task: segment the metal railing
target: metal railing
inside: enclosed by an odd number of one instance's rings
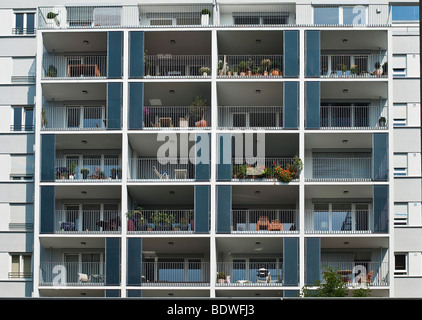
[[[339,77],[343,78],[356,77],[387,77],[387,70],[383,67],[386,62],[386,54],[321,54],[321,77],[333,77],[337,78]]]
[[[258,26],[263,25],[267,26],[292,25],[296,24],[296,4],[293,3],[289,4],[262,4],[264,3],[254,4],[243,3],[241,4],[219,4],[219,25],[224,26]]]
[[[149,106],[144,108],[144,129],[157,129],[188,128],[205,128],[209,129],[211,125],[211,107],[207,106],[205,107],[183,106],[167,106],[153,107]]]
[[[133,158],[129,160],[129,174],[130,180],[156,180],[160,181],[179,180],[190,180],[195,179],[195,165],[187,158],[179,158],[175,159],[165,158],[160,161],[156,158]]]
[[[274,168],[280,166],[285,169],[294,162],[294,158],[257,158],[253,159],[239,158],[233,158],[232,161],[232,180],[241,179],[269,179],[273,180],[277,178],[274,172]],[[296,180],[297,178],[292,179]]]
[[[58,233],[119,233],[121,230],[121,219],[119,210],[55,210],[55,232]]]
[[[44,55],[43,60],[43,66],[42,79],[54,79],[95,78],[106,78],[107,74],[107,56],[92,56],[88,55],[70,56],[62,56]]]
[[[68,106],[66,107],[43,107],[43,117],[44,121],[41,130],[106,130],[106,108],[102,106]]]
[[[41,262],[40,267],[40,286],[103,286],[105,283],[105,262]]]
[[[100,181],[121,180],[121,160],[117,158],[106,158],[102,159],[98,158],[94,159],[66,158],[55,160],[55,173],[56,181],[67,181],[65,182],[86,180],[95,181]]]
[[[145,55],[145,61],[144,72],[146,77],[198,77],[211,76],[211,55],[183,55],[161,54],[157,55]]]
[[[246,76],[261,77],[271,76],[272,77],[281,77],[283,73],[283,56],[274,54],[275,55],[219,55],[218,68],[218,76],[223,77],[238,76],[242,77]]]
[[[223,107],[218,107],[218,125],[220,129],[229,129],[240,128],[245,129],[249,128],[272,129],[278,129],[283,128],[283,106],[225,106]]]
[[[312,158],[312,164],[305,166],[308,170],[305,176],[307,181],[372,181],[372,158]]]
[[[219,286],[283,286],[283,269],[282,262],[277,262],[275,258],[267,260],[274,260],[272,261],[248,261],[239,259],[239,260],[231,262],[217,262],[217,277],[216,284]]]
[[[334,129],[338,130],[351,129],[387,129],[387,109],[379,106],[371,106],[368,105],[364,106],[320,106],[320,129]]]
[[[326,268],[329,268],[337,272],[341,275],[343,281],[348,284],[348,286],[358,287],[361,286],[389,286],[389,269],[388,262],[371,262],[321,262],[321,267],[322,271],[321,276],[321,280],[323,280],[323,273]]]
[[[10,127],[10,131],[17,131],[15,132],[22,131],[34,131],[35,127],[34,125],[22,125],[18,126],[12,125]]]
[[[276,209],[272,210],[268,209],[256,210],[231,210],[232,232],[235,233],[279,232],[286,233],[297,232],[298,222],[297,210],[279,209],[281,210]]]
[[[196,259],[184,261],[178,261],[173,262],[169,261],[163,262],[158,261],[156,262],[142,262],[142,269],[143,275],[142,278],[142,286],[208,286],[210,282],[210,266],[209,262],[202,262]]]
[[[35,35],[36,33],[36,29],[34,28],[12,28],[12,34],[15,35]]]
[[[373,219],[373,212],[369,210],[332,210],[331,212],[328,210],[305,210],[305,231],[308,233],[329,233],[333,234],[342,233],[351,233],[355,234],[366,233],[372,233],[373,231],[372,223]]]
[[[131,210],[125,215],[127,216],[128,232],[138,233],[139,232],[144,233],[167,232],[171,233],[176,232],[178,233],[183,232],[185,233],[194,231],[194,210],[141,210],[143,211],[135,210]]]

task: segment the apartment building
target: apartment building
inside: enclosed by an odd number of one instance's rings
[[[368,285],[374,297],[422,297],[420,93],[419,10],[417,1],[352,1],[347,4],[323,1],[118,1],[66,2],[52,1],[22,1],[18,8],[12,0],[1,5],[2,81],[1,157],[8,170],[3,171],[2,192],[0,296],[75,297],[296,297],[304,286],[320,279],[326,266],[337,269],[351,289]]]

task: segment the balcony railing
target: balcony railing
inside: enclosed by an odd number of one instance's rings
[[[66,182],[79,181],[113,181],[121,179],[121,160],[117,158],[91,159],[69,158],[55,159],[55,171],[56,181]]]
[[[218,113],[219,129],[246,129],[250,128],[271,129],[278,129],[283,128],[283,106],[226,106],[222,107],[218,107]]]
[[[189,159],[185,158],[174,159],[166,158],[160,161],[156,158],[133,158],[129,160],[130,180],[162,181],[177,180],[190,180],[195,179],[195,166]]]
[[[243,77],[247,76],[250,77],[281,77],[283,72],[283,55],[219,55],[218,76],[223,77],[238,76]]]
[[[231,262],[217,262],[217,285],[220,286],[283,286],[283,269],[282,262],[277,262],[276,259],[266,259],[274,261],[262,261],[258,260],[254,261],[248,261],[240,259]]]
[[[166,129],[178,128],[182,129],[189,128],[198,128],[209,129],[211,125],[211,108],[208,106],[204,107],[182,106],[176,106],[154,107],[148,106],[150,107],[144,107],[144,129]]]
[[[358,287],[359,286],[389,286],[389,267],[387,262],[371,262],[321,262],[321,267],[323,273],[325,268],[331,268],[337,272],[342,276],[342,280],[350,286]],[[323,278],[321,273],[321,275],[321,281]]]
[[[76,79],[106,78],[107,72],[107,56],[91,56],[87,55],[75,56],[59,56],[45,55],[43,58],[43,66],[42,79]]]
[[[105,263],[101,262],[41,262],[40,267],[40,286],[104,286],[105,282]]]
[[[309,181],[372,181],[372,158],[312,158],[312,165],[305,166],[307,168],[311,168],[313,172],[308,171],[306,175],[306,180]]]
[[[232,210],[231,216],[232,226],[232,232],[235,233],[273,233],[271,232],[286,233],[297,232],[298,221],[297,216],[297,210]]]
[[[182,258],[179,262],[176,261],[172,262],[146,262],[142,263],[142,269],[143,273],[142,282],[142,286],[208,286],[210,282],[210,266],[209,262],[202,262],[197,259],[191,259],[184,262]]]
[[[327,129],[340,130],[349,129],[361,130],[368,129],[387,129],[387,117],[385,108],[377,106],[321,106],[320,113],[320,129]]]
[[[120,211],[116,210],[55,210],[55,232],[58,233],[119,233],[121,230],[121,217]]]
[[[42,130],[106,130],[106,108],[101,106],[89,106],[85,107],[75,106],[69,106],[65,107],[47,107],[43,108],[43,123]]]
[[[387,77],[387,70],[383,67],[386,62],[386,56],[383,54],[323,54],[321,57],[321,76],[324,77],[336,77],[334,78],[343,77],[349,78],[356,77]]]
[[[348,233],[356,234],[369,233],[373,233],[373,228],[372,224],[373,218],[373,212],[369,210],[357,210],[353,211],[349,210],[332,210],[331,212],[328,210],[307,210],[305,214],[305,228],[307,233],[314,233],[318,234],[325,233],[329,234]]]
[[[189,233],[194,231],[194,221],[193,210],[141,210],[143,211],[136,210],[132,210],[127,213],[128,232],[131,233],[173,233]]]
[[[198,77],[211,76],[211,55],[182,55],[160,54],[158,55],[149,55],[145,56],[145,76],[150,77]]]
[[[272,180],[277,179],[277,175],[275,173],[275,168],[280,166],[284,169],[287,169],[294,162],[294,158],[257,158],[253,159],[237,158],[232,158],[232,172],[233,170],[232,180],[242,180],[246,179],[253,180]],[[298,179],[297,176],[290,180],[295,181]]]

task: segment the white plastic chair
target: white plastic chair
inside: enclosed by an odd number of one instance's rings
[[[161,179],[169,179],[169,176],[167,172],[165,171],[162,173],[161,173],[157,170],[155,166],[153,166],[153,170],[156,175]]]

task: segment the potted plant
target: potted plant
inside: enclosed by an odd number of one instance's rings
[[[54,20],[54,21],[58,27],[60,24],[60,23],[57,17],[58,16],[58,12],[57,14],[53,12],[48,12],[47,15],[47,19],[50,20]]]
[[[208,67],[202,67],[199,69],[199,73],[204,76],[208,76],[209,73],[210,75],[210,68]]]
[[[77,164],[75,162],[71,162],[69,165],[69,179],[74,179],[75,171]]]
[[[357,65],[352,65],[351,70],[351,74],[355,75],[355,77],[358,73]]]
[[[209,9],[202,9],[201,12],[201,24],[204,25],[209,25],[209,20],[211,13]]]
[[[263,59],[261,62],[261,64],[264,70],[264,75],[268,76],[268,70],[271,65],[271,63],[270,59]]]
[[[239,66],[235,65],[233,67],[233,74],[234,76],[238,76],[239,72]]]
[[[60,176],[61,180],[67,179],[68,178],[68,174],[64,172],[62,172]]]
[[[225,272],[218,272],[217,277],[217,282],[220,283],[225,283],[227,277]]]
[[[194,119],[199,119],[199,120],[195,122],[195,127],[208,127],[209,125],[207,121],[205,119],[205,107],[206,107],[208,103],[205,97],[200,96],[196,96],[193,100],[191,104],[191,106],[189,110]]]
[[[151,221],[155,226],[157,231],[158,230],[165,231],[169,231],[171,227],[175,221],[175,218],[173,214],[169,214],[165,212],[155,211],[151,216]]]
[[[386,125],[386,118],[382,116],[382,117],[379,118],[379,127],[385,127]]]
[[[248,66],[246,61],[240,61],[239,64],[239,70],[240,76],[245,76],[248,69]]]
[[[273,63],[272,61],[272,67],[273,67],[271,71],[271,75],[274,76],[279,76],[280,74],[280,63],[278,61],[274,61]]]
[[[87,179],[87,177],[89,173],[90,170],[87,168],[81,168],[81,169],[80,171],[83,177],[83,179]]]
[[[50,65],[46,73],[46,76],[49,77],[56,77],[57,75],[57,68],[55,67],[56,66]]]
[[[138,206],[135,210],[129,211],[125,214],[128,220],[128,231],[143,230],[147,229],[146,228],[146,220],[142,212],[143,208]]]
[[[46,128],[46,127],[48,123],[48,119],[45,108],[43,108],[42,111],[42,127],[45,128]]]

